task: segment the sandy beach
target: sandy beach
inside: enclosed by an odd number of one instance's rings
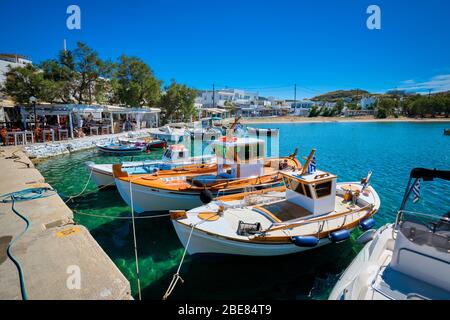
[[[285,116],[280,116],[276,117],[247,118],[241,118],[241,123],[246,124],[271,123],[315,123],[338,122],[416,122],[420,123],[427,122],[450,122],[450,118],[423,118],[417,119],[405,117],[380,119],[377,119],[372,116],[348,117],[311,117]]]

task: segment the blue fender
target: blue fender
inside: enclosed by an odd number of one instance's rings
[[[339,243],[347,240],[350,238],[350,234],[348,230],[344,229],[336,231],[330,233],[329,237],[332,242],[335,243]]]
[[[318,245],[319,241],[319,240],[317,237],[313,236],[296,236],[292,238],[293,243],[297,246],[300,247],[314,247]]]
[[[368,218],[363,220],[362,220],[359,225],[359,226],[362,231],[366,231],[372,229],[375,225],[376,223],[374,219],[372,218]]]

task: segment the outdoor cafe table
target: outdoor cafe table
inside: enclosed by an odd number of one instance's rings
[[[52,129],[44,129],[43,132],[43,142],[45,142],[47,132],[48,133],[52,134],[51,135],[51,141],[53,142],[55,141],[54,130]]]
[[[101,134],[109,134],[111,130],[111,125],[102,125],[101,128]]]
[[[61,138],[63,135],[67,138],[65,139],[68,139],[68,129],[58,129],[58,137],[61,142]]]
[[[11,136],[15,137],[14,138],[14,145],[18,145],[20,141],[20,144],[24,144],[25,138],[25,132],[23,131],[10,131],[12,132],[7,132],[7,138]],[[9,139],[6,140],[9,141]]]
[[[28,130],[24,131],[24,143],[27,144],[28,144],[28,137],[31,137],[31,143],[34,143],[34,135],[33,131],[29,131]]]
[[[93,133],[93,131],[95,131],[97,136],[99,133],[99,127],[97,126],[91,126],[90,129],[90,135],[94,134]]]

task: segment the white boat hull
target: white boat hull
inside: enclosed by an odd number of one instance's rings
[[[92,169],[92,179],[97,186],[99,188],[108,186],[115,187],[114,177],[113,176],[112,172],[100,171]]]
[[[294,244],[280,244],[252,243],[228,239],[218,236],[210,235],[204,232],[194,229],[188,246],[186,245],[192,228],[176,221],[177,220],[172,220],[176,232],[184,247],[187,247],[187,251],[190,255],[201,254],[217,254],[230,255],[253,256],[277,256],[293,254],[317,248],[330,243],[328,238],[321,239],[317,246],[311,248],[305,247],[299,247]]]
[[[200,199],[199,193],[186,193],[176,192],[176,193],[163,190],[152,189],[148,187],[135,184],[132,184],[132,194],[134,209],[137,213],[157,211],[177,210],[190,209],[200,206],[203,204]],[[130,187],[130,183],[119,179],[114,179],[118,190],[124,201],[131,207]]]

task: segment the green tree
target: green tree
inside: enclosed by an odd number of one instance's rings
[[[11,97],[17,104],[28,104],[30,97],[34,96],[40,101],[53,101],[55,98],[55,91],[56,89],[54,83],[45,79],[42,72],[35,66],[29,64],[22,67],[16,67],[10,68],[6,75],[6,79],[2,91],[5,95]]]
[[[133,107],[144,106],[144,105],[153,107],[157,105],[160,99],[160,93],[161,81],[157,80],[149,66],[139,58],[135,57],[129,57],[122,55],[119,60],[116,76],[116,83],[112,83],[116,91],[117,99],[119,102],[128,106]]]
[[[173,117],[179,118],[184,121],[189,121],[191,116],[196,115],[195,100],[197,94],[197,90],[187,87],[186,85],[178,84],[173,80],[170,85],[165,88],[165,92],[161,96],[159,105],[162,110],[163,116],[162,123],[165,124]]]
[[[393,115],[398,104],[398,103],[395,99],[386,97],[383,97],[377,101],[377,111],[378,109],[377,116],[379,118],[385,118],[391,115]]]
[[[72,64],[74,73],[73,72],[74,95],[77,102],[81,104],[86,103],[91,104],[95,101],[95,97],[104,95],[100,92],[96,92],[96,90],[102,90],[107,87],[104,85],[98,85],[107,81],[106,76],[108,75],[109,69],[105,62],[101,60],[96,52],[85,44],[79,41],[76,48],[72,51],[73,60]]]

